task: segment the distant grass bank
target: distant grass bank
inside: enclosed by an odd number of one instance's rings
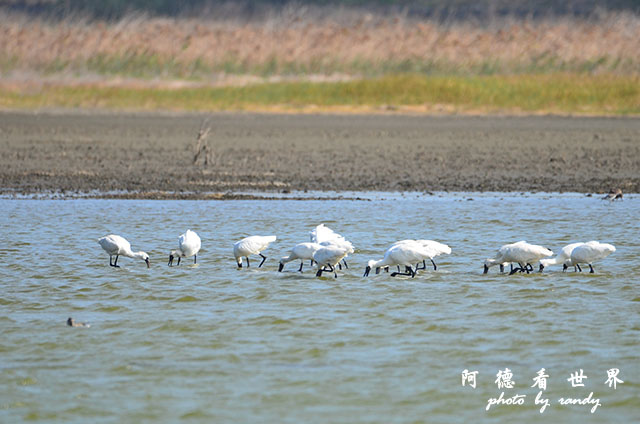
[[[287,82],[254,84],[238,87],[213,87],[209,86],[173,88],[138,86],[105,86],[100,84],[46,85],[32,86],[0,84],[0,109],[72,108],[91,108],[150,111],[159,110],[182,111],[260,111],[305,112],[364,112],[389,111],[435,113],[502,113],[604,115],[640,115],[640,75],[598,75],[561,73],[537,75],[443,76],[428,76],[413,74],[384,76],[379,78],[339,82]]]
[[[486,25],[472,20],[444,22],[400,14],[391,15],[349,12],[328,7],[316,11],[276,14],[253,20],[215,16],[207,18],[164,18],[129,15],[117,20],[90,20],[74,17],[57,20],[0,12],[0,78],[25,75],[76,78],[95,75],[111,78],[170,79],[211,82],[219,75],[302,76],[342,74],[358,78],[374,78],[388,75],[414,73],[428,75],[496,75],[561,73],[614,74],[640,75],[640,15],[629,13],[610,13],[588,19],[565,17],[538,19],[499,18]]]

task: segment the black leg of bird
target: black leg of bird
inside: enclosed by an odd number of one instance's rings
[[[259,263],[259,267],[261,267],[267,258],[267,257],[263,255],[260,253],[259,255],[263,258],[260,264]]]
[[[437,267],[434,261],[433,260],[432,258],[431,261],[435,272],[437,269]],[[425,266],[426,268],[426,265]]]
[[[412,278],[415,277],[416,273],[410,266],[406,266],[405,268],[405,272],[403,273],[399,272],[395,272],[390,274],[391,277],[400,276],[411,276]]]

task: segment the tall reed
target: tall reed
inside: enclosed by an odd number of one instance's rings
[[[56,21],[16,14],[0,14],[0,71],[3,76],[20,74],[115,75],[130,77],[155,77],[208,79],[220,74],[286,75],[341,74],[366,77],[402,72],[430,74],[499,74],[569,72],[639,74],[640,67],[640,17],[629,13],[609,14],[597,19],[559,18],[536,20],[503,19],[488,25],[470,22],[439,23],[431,20],[415,20],[405,16],[386,17],[369,14],[351,14],[344,16],[329,13],[320,17],[277,15],[259,21],[149,18],[135,14],[113,22],[71,18]]]

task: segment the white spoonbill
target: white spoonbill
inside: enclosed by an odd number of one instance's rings
[[[579,246],[585,244],[581,242],[576,243],[572,243],[563,247],[560,252],[557,256],[553,258],[543,259],[540,260],[540,264],[539,271],[542,272],[544,268],[551,265],[563,264],[563,272],[567,270],[568,265],[571,265],[571,254],[575,248]]]
[[[324,246],[334,246],[346,249],[347,251],[345,258],[350,254],[354,253],[354,248],[352,244],[342,236],[323,224],[319,224],[315,229],[310,232],[310,241],[313,243],[318,243]],[[347,261],[343,258],[343,262],[346,268],[348,268]]]
[[[178,240],[178,249],[170,252],[168,265],[172,266],[174,257],[178,257],[177,265],[180,265],[181,257],[194,257],[194,265],[197,261],[197,254],[201,247],[201,240],[197,233],[189,229],[185,233],[180,236]]]
[[[134,252],[131,249],[130,243],[123,237],[116,235],[108,235],[98,239],[98,242],[103,249],[110,255],[110,266],[119,267],[117,264],[118,258],[121,255],[133,258],[141,259],[145,261],[149,269],[150,266],[149,257],[144,251]],[[112,264],[112,257],[116,256],[115,260]]]
[[[537,262],[543,258],[552,256],[554,252],[541,246],[530,244],[525,241],[520,241],[515,243],[503,245],[498,251],[494,258],[486,259],[484,263],[484,273],[486,274],[491,266],[504,264],[506,262],[513,262],[519,264],[519,268],[514,268],[510,273],[510,275],[516,272],[529,272],[533,269],[531,264]]]
[[[387,267],[395,265],[405,265],[406,273],[395,272],[391,274],[392,277],[399,275],[408,275],[415,278],[416,272],[413,268],[413,264],[419,263],[430,257],[433,254],[421,244],[413,240],[404,240],[401,242],[395,243],[386,251],[382,260],[370,260],[366,266],[364,276],[369,276],[371,269],[375,268],[377,275],[381,267]]]
[[[235,243],[233,249],[238,268],[242,268],[242,257],[247,258],[247,267],[250,267],[249,259],[249,255],[256,254],[262,257],[262,260],[259,266],[260,268],[262,266],[267,257],[260,253],[267,248],[271,242],[273,242],[278,238],[275,236],[249,236]]]
[[[298,271],[302,272],[304,260],[311,260],[313,265],[313,254],[319,249],[323,247],[323,246],[317,243],[305,242],[296,245],[292,248],[289,255],[281,258],[278,271],[281,272],[283,269],[285,264],[294,260],[300,259],[300,267]]]
[[[584,263],[588,264],[590,268],[590,273],[594,273],[592,262],[596,260],[605,258],[616,250],[616,249],[613,245],[596,241],[589,241],[573,249],[571,256],[571,264],[577,267],[581,271],[579,264]]]
[[[313,259],[317,264],[317,271],[316,276],[321,277],[323,271],[325,271],[325,267],[328,267],[334,274],[335,278],[337,278],[336,267],[339,263],[348,253],[348,249],[332,245],[327,246],[323,246],[314,252]]]
[[[434,270],[437,270],[437,266],[432,258],[434,258],[442,254],[451,254],[451,248],[447,245],[436,241],[430,240],[422,240],[402,240],[393,244],[396,245],[408,242],[415,242],[423,246],[430,254],[429,258],[433,266]],[[419,268],[416,264],[416,270],[421,269],[426,269],[426,260],[422,260],[422,268]]]

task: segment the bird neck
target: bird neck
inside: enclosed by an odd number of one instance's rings
[[[487,259],[485,260],[485,264],[487,267],[491,267],[498,264],[504,262],[498,259]]]
[[[368,264],[371,268],[372,269],[378,268],[379,267],[383,267],[387,265],[391,265],[392,264],[388,262],[387,258],[383,258],[383,259],[377,261],[373,261]]]
[[[558,256],[555,256],[557,257],[546,259],[541,259],[540,262],[541,263],[546,266],[549,265],[555,265],[560,263]],[[563,263],[568,258],[564,258],[562,262]]]
[[[131,250],[127,256],[134,258],[141,259],[143,259],[144,260],[146,256],[146,253],[142,251],[136,252],[131,252]]]

